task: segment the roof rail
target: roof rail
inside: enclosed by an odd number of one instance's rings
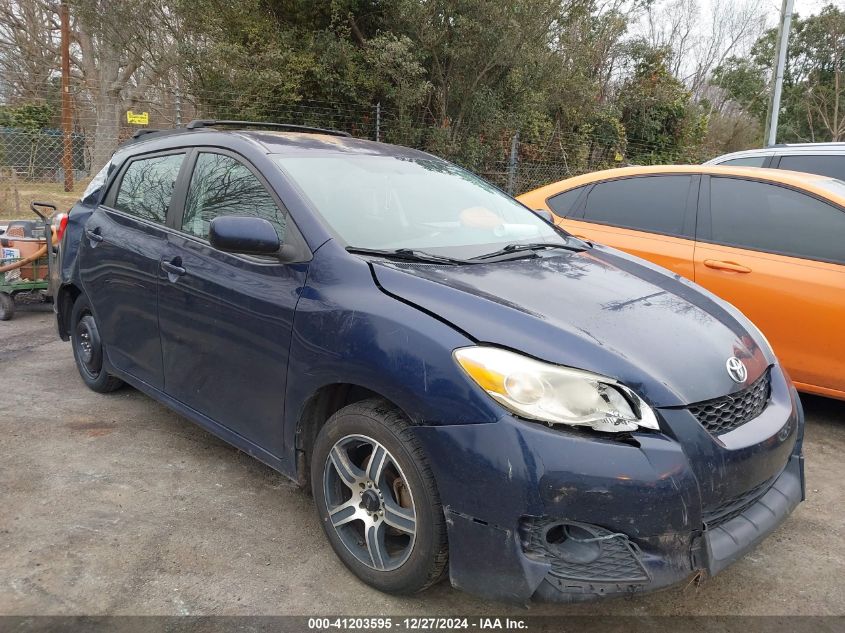
[[[295,132],[302,132],[323,134],[346,137],[352,137],[349,133],[338,130],[320,128],[293,124],[266,122],[242,121],[232,120],[196,119],[187,124],[186,129],[191,130],[208,127],[225,126],[256,127],[263,127],[279,129]]]
[[[132,136],[133,139],[141,138],[143,135],[160,132],[162,130],[150,128],[141,128],[136,131]]]
[[[811,149],[829,147],[836,147],[834,148],[845,146],[845,142],[839,141],[825,141],[823,142],[783,142],[768,146],[770,147],[783,148],[783,147],[796,148],[807,148]]]

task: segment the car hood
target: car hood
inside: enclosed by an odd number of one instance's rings
[[[457,266],[403,262],[373,261],[374,279],[385,292],[452,325],[478,343],[503,346],[552,363],[588,370],[617,379],[637,392],[654,407],[680,406],[737,392],[758,378],[775,359],[751,323],[731,306],[697,285],[654,265],[607,247],[593,247],[581,252],[566,252],[542,257]],[[735,383],[726,370],[726,362],[732,355],[744,360],[749,375],[745,383]]]

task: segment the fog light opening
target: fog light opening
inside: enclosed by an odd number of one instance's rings
[[[545,536],[547,543],[551,545],[558,545],[563,543],[567,537],[565,529],[562,523],[551,527],[547,532]]]
[[[567,523],[560,523],[549,526],[545,533],[545,540],[550,551],[563,560],[570,563],[589,564],[600,558],[602,551],[601,541],[596,539],[597,534],[579,525]]]

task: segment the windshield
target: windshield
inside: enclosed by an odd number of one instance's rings
[[[324,219],[349,247],[382,250],[410,249],[463,258],[493,252],[511,244],[543,242],[566,244],[566,239],[558,231],[523,206],[479,178],[453,165],[437,159],[412,159],[401,157],[332,154],[305,156],[275,156],[274,160],[295,181]]]

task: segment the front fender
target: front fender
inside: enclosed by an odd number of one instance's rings
[[[321,387],[341,383],[359,385],[384,396],[405,412],[415,424],[439,425],[495,422],[502,413],[496,404],[472,384],[452,358],[453,349],[474,343],[468,337],[439,319],[384,293],[375,282],[369,263],[329,244],[316,251],[310,266],[306,286],[302,289],[294,320],[288,375],[285,414],[285,447],[293,451],[297,423],[307,402]]]

